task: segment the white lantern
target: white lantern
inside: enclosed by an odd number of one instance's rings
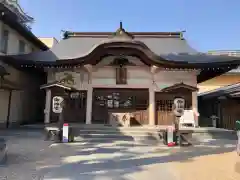
[[[61,113],[62,111],[62,105],[60,104],[62,104],[64,100],[63,97],[59,96],[54,96],[52,100],[52,111],[55,113]]]
[[[175,98],[174,101],[174,106],[173,110],[174,114],[178,117],[182,116],[184,112],[185,102],[186,101],[182,98]]]

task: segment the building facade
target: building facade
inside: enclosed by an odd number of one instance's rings
[[[55,38],[51,37],[47,38],[46,37],[44,38],[42,37],[38,39],[40,39],[40,40],[50,48],[51,48],[57,44],[58,42],[59,41]]]
[[[91,32],[65,32],[64,37],[60,42],[48,51],[15,56],[1,57],[10,64],[14,64],[20,68],[29,69],[33,69],[36,71],[44,71],[47,75],[47,81],[40,88],[46,91],[45,116],[45,123],[53,123],[58,122],[59,114],[53,112],[60,108],[53,100],[57,97],[64,97],[64,103],[62,104],[64,120],[66,122],[89,124],[105,124],[114,126],[129,125],[168,125],[172,124],[174,117],[172,111],[174,98],[181,97],[185,99],[185,109],[198,109],[197,104],[197,84],[226,72],[239,66],[239,58],[235,58],[227,56],[215,56],[199,53],[190,46],[184,38],[182,32],[126,32],[121,23],[120,26],[115,32],[89,33]]]
[[[222,87],[235,84],[240,82],[240,72],[239,67],[237,68],[232,70],[228,72],[216,77],[206,81],[199,84],[198,83],[199,93],[201,93],[211,91]],[[219,56],[220,55],[236,57],[240,57],[240,51],[238,50],[220,50],[218,51],[210,51],[207,53],[211,55],[215,55]]]
[[[200,108],[199,109],[199,110],[201,114],[200,121],[200,125],[205,126],[213,126],[213,121],[212,123],[211,117],[215,116],[216,117],[216,126],[219,128],[223,128],[228,129],[235,130],[236,126],[236,121],[240,119],[240,112],[239,114],[240,103],[239,99],[240,95],[240,83],[235,83],[237,84],[234,84],[215,89],[211,91],[200,93],[198,99]]]
[[[6,73],[0,74],[1,78],[0,93],[0,127],[6,127],[14,124],[18,124],[25,121],[30,121],[34,116],[35,118],[38,110],[36,102],[32,98],[28,96],[28,93],[37,93],[32,90],[29,90],[26,85],[29,84],[38,84],[34,79],[34,73],[31,77],[27,71],[23,71],[15,66],[9,64],[0,59],[0,63],[1,69]],[[13,55],[26,54],[39,51],[45,50],[49,49],[36,37],[35,37],[28,26],[32,19],[23,12],[17,1],[1,1],[0,5],[1,9],[0,22],[0,52],[1,56]]]
[[[234,129],[236,120],[240,119],[239,109],[240,107],[238,91],[239,91],[240,74],[239,67],[237,68],[225,73],[221,75],[206,81],[198,84],[199,92],[198,97],[199,111],[201,115],[198,123],[202,126],[213,126],[213,123],[211,117],[217,117],[217,122],[216,124],[218,128]],[[208,54],[220,56],[240,57],[240,50],[222,50],[220,51],[209,51]]]

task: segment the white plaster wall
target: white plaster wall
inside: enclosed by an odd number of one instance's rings
[[[143,66],[131,66],[127,67],[127,85],[116,85],[116,72],[114,67],[108,66],[103,66],[105,67],[94,68],[92,74],[92,80],[91,87],[106,87],[113,88],[117,87],[122,88],[148,88],[153,87],[155,91],[159,91],[163,88],[182,82],[189,85],[193,86],[197,86],[197,76],[196,72],[192,71],[166,71],[162,70],[158,71],[155,75],[152,75],[149,67]],[[74,76],[75,83],[74,87],[78,89],[85,89],[89,86],[88,81],[88,73],[84,71],[78,72],[78,73],[70,71],[58,72],[54,73],[49,70],[48,77],[48,82],[52,82],[55,80],[59,80],[64,77],[64,73],[70,73]],[[83,74],[84,78],[81,78],[81,74]]]
[[[19,40],[23,40],[25,43],[26,44],[25,49],[25,53],[29,53],[33,51],[31,50],[34,49],[36,51],[40,50],[30,42],[28,41],[24,38],[16,31],[13,29],[12,29],[7,25],[0,21],[0,32],[5,29],[9,31],[9,35],[8,48],[7,54],[18,54],[19,52]],[[1,38],[0,41],[1,43]]]
[[[127,67],[127,84],[125,85],[116,85],[116,71],[114,67],[105,67],[99,68],[94,70],[92,74],[92,86],[95,87],[106,87],[130,88],[148,88],[152,81],[151,80],[151,74],[149,70],[149,68],[142,66],[131,66]]]

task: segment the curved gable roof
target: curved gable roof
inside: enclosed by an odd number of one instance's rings
[[[210,55],[198,52],[188,45],[187,41],[182,36],[182,32],[168,32],[162,33],[158,32],[148,33],[129,33],[120,28],[114,33],[81,33],[65,32],[65,39],[61,40],[57,45],[53,46],[50,50],[43,52],[38,52],[21,55],[12,55],[3,57],[3,59],[8,59],[14,62],[15,59],[22,60],[21,63],[30,64],[36,62],[36,63],[54,65],[75,65],[85,63],[94,63],[92,59],[96,59],[95,64],[103,57],[109,55],[119,55],[123,52],[130,57],[131,55],[140,57],[147,64],[163,65],[167,67],[205,68],[206,66],[211,67],[220,67],[231,66],[227,69],[230,70],[240,64],[240,58],[234,57]]]
[[[36,52],[28,54],[16,55],[15,58],[28,60],[41,61],[46,61],[53,62],[57,60],[72,59],[79,58],[85,56],[90,53],[93,49],[102,44],[107,42],[126,41],[128,42],[132,40],[126,39],[113,39],[108,36],[96,36],[88,37],[82,36],[84,37],[72,37],[62,40],[57,44],[53,47],[47,51],[43,52]],[[155,54],[160,56],[172,53],[176,54],[181,53],[196,53],[198,52],[189,46],[186,40],[174,37],[168,36],[170,37],[148,37],[136,36],[132,42],[142,42],[147,47]]]

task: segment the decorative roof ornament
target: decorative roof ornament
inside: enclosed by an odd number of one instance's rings
[[[64,73],[64,77],[61,78],[59,82],[67,85],[71,85],[71,86],[75,85],[75,83],[73,75],[69,73]]]
[[[18,17],[18,21],[29,29],[30,29],[30,25],[34,22],[34,18],[33,18],[25,13],[21,7],[18,2],[18,0],[0,0],[0,3],[3,5],[9,10],[13,13]]]
[[[120,25],[118,29],[117,29],[115,33],[114,31],[112,38],[127,39],[133,39],[134,37],[134,36],[127,32],[125,30],[123,27],[122,23],[120,20]]]
[[[187,31],[183,30],[185,31],[181,31],[180,34],[180,39],[184,40],[184,35],[183,34]]]

